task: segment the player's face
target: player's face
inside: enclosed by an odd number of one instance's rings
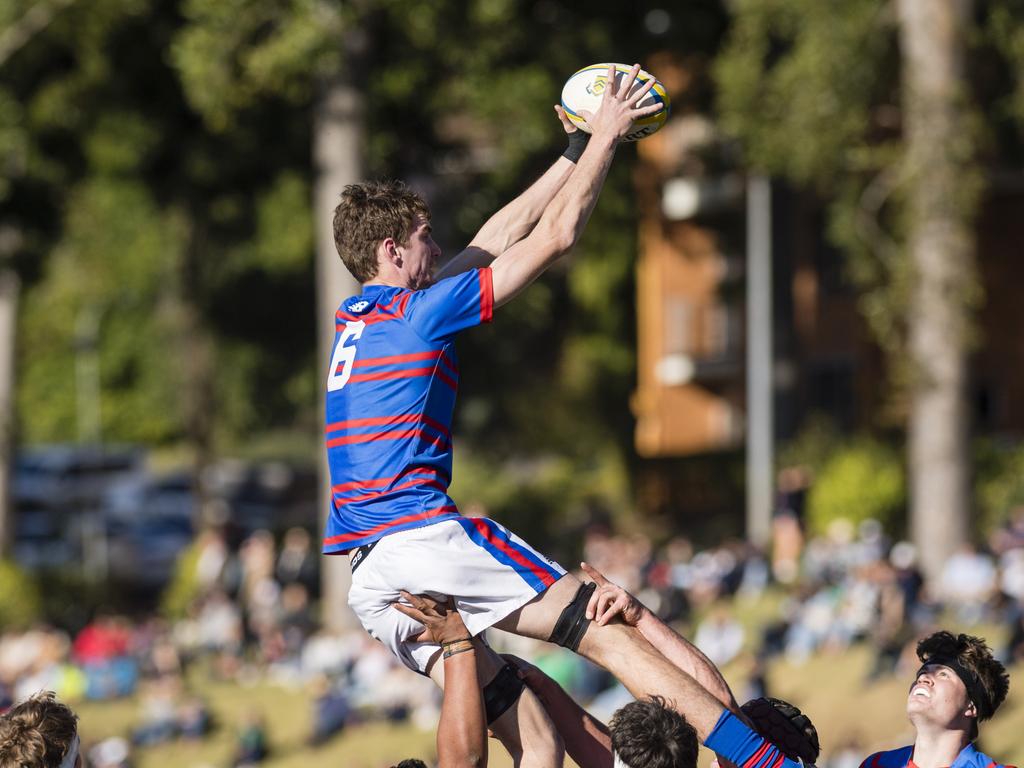
[[[931,664],[924,667],[915,680],[910,689],[907,704],[908,716],[913,722],[922,717],[935,724],[949,726],[957,724],[958,720],[974,715],[974,711],[964,684],[956,674],[948,667],[936,664]]]
[[[433,277],[437,262],[441,254],[441,250],[432,237],[432,229],[429,221],[418,216],[414,221],[413,231],[406,243],[398,246],[399,251],[402,257],[402,268],[406,275],[408,287],[416,290],[428,287],[433,283]]]

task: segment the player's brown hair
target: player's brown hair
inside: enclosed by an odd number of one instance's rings
[[[12,708],[0,718],[0,768],[58,768],[72,743],[77,731],[77,717],[68,706],[56,701],[54,692],[43,691]]]
[[[661,696],[652,696],[631,702],[615,712],[609,724],[613,750],[625,764],[634,768],[696,768],[698,755],[698,740],[695,730],[677,710],[668,706]]]
[[[365,283],[374,277],[378,272],[377,249],[382,241],[389,237],[404,245],[412,233],[416,215],[429,221],[431,213],[425,201],[402,181],[373,181],[346,186],[334,212],[333,231],[336,248],[345,266],[360,283]]]
[[[973,686],[975,690],[971,697],[977,711],[979,721],[984,721],[992,716],[1005,699],[1009,688],[1009,676],[1001,663],[994,658],[984,639],[965,634],[954,635],[947,631],[939,631],[921,640],[917,646],[917,654],[922,664],[936,663],[943,664],[949,659],[966,671],[969,680],[964,680],[970,694]]]

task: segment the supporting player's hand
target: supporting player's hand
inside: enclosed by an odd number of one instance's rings
[[[634,64],[619,82],[614,64],[610,64],[600,106],[595,114],[583,110],[579,113],[587,122],[594,136],[608,136],[617,142],[628,134],[636,120],[661,110],[661,105],[655,102],[642,107],[636,106],[654,86],[655,80],[651,78],[641,86],[636,87],[636,78],[641,68],[639,64]]]
[[[636,626],[647,610],[642,603],[620,586],[610,581],[600,572],[589,564],[582,562],[581,567],[588,577],[598,585],[591,597],[586,612],[586,618],[596,621],[598,625],[606,625],[617,615],[621,616],[623,622],[631,626]]]
[[[453,599],[449,596],[444,604],[426,595],[413,595],[405,591],[399,591],[404,601],[392,603],[394,608],[424,625],[425,630],[411,639],[416,642],[430,642],[440,644],[446,644],[461,640],[471,640],[471,636],[464,624],[459,613],[455,608]]]
[[[554,105],[554,110],[558,118],[559,119],[566,134],[573,134],[579,130],[577,126],[569,119],[561,105]]]

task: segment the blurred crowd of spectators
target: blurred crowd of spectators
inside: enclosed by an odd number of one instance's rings
[[[103,768],[130,766],[132,750],[173,740],[203,740],[220,725],[237,730],[236,766],[260,763],[269,751],[264,714],[256,709],[239,712],[234,723],[216,723],[210,705],[189,685],[190,671],[198,670],[205,681],[269,682],[308,691],[311,709],[308,743],[321,743],[353,722],[384,718],[394,720],[413,718],[425,727],[433,727],[439,712],[439,696],[428,679],[408,674],[383,646],[361,632],[335,633],[321,627],[314,609],[318,586],[318,554],[306,529],[289,529],[278,546],[270,532],[257,530],[233,549],[220,531],[208,530],[197,539],[194,554],[194,595],[184,616],[173,621],[154,616],[133,619],[102,611],[76,633],[45,625],[0,634],[0,710],[41,690],[52,690],[69,703],[137,696],[137,720],[123,738],[109,739],[92,746],[91,764]]]
[[[196,541],[192,561],[193,596],[184,615],[174,621],[154,616],[131,619],[102,611],[74,635],[47,625],[0,634],[0,706],[42,690],[55,690],[64,701],[138,696],[138,720],[124,737],[96,744],[93,765],[129,766],[131,749],[174,740],[204,739],[219,724],[238,729],[236,765],[259,763],[269,750],[262,712],[242,711],[234,724],[215,723],[209,704],[189,687],[189,669],[200,668],[204,679],[267,682],[300,688],[311,694],[309,743],[320,743],[354,722],[374,718],[407,719],[430,728],[438,716],[439,697],[428,679],[409,673],[364,632],[334,633],[321,627],[316,612],[319,556],[308,532],[296,527],[277,540],[267,531],[256,531],[234,546],[217,530],[204,531]],[[765,695],[764,664],[775,655],[798,663],[817,653],[843,650],[856,642],[868,643],[875,657],[867,679],[892,673],[912,655],[913,641],[952,615],[959,626],[998,625],[1008,628],[998,654],[1009,664],[1024,658],[1024,509],[1016,511],[983,548],[966,546],[949,560],[936,583],[925,583],[912,544],[890,541],[876,522],[834,523],[825,535],[806,538],[797,498],[782,494],[774,521],[772,554],[768,557],[740,539],[702,550],[680,536],[657,548],[644,536],[618,534],[596,525],[584,533],[584,559],[639,597],[663,618],[683,630],[718,665],[744,660],[747,690],[736,691],[739,697]],[[509,637],[495,639],[497,647],[529,656],[603,716],[623,702],[611,678],[569,654]],[[771,588],[772,601],[758,600]]]

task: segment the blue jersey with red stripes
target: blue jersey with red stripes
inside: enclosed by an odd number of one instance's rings
[[[776,747],[749,727],[734,714],[726,708],[704,743],[706,747],[735,764],[739,768],[803,768],[802,764],[789,759]]]
[[[897,749],[879,752],[871,755],[863,761],[860,768],[916,768],[912,758],[914,749],[912,745]],[[993,759],[976,748],[973,743],[969,743],[961,751],[949,768],[1014,768],[1000,764]]]
[[[366,285],[362,294],[343,301],[336,315],[336,335],[329,371],[326,404],[326,443],[331,479],[331,509],[323,543],[323,553],[341,553],[372,542],[389,533],[427,525],[460,515],[447,491],[452,471],[451,424],[458,382],[458,368],[453,339],[459,331],[492,320],[493,294],[490,269],[484,268],[448,278],[420,291],[381,285]]]

